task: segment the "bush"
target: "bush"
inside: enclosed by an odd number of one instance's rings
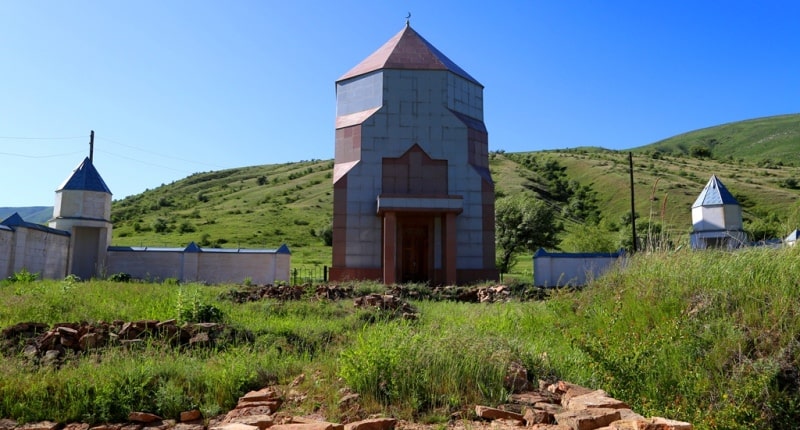
[[[114,282],[130,282],[132,278],[130,274],[122,272],[118,273],[116,273],[109,276],[108,280]]]
[[[690,156],[697,158],[710,158],[712,155],[711,149],[705,146],[701,145],[695,145],[690,148]]]
[[[793,178],[787,178],[778,185],[782,187],[790,189],[798,189],[799,185],[797,179]]]
[[[332,246],[332,221],[330,221],[325,225],[317,229],[314,233],[314,236],[320,238],[326,246]]]
[[[35,281],[39,278],[39,274],[31,272],[24,268],[19,271],[8,277],[7,280],[12,283],[29,283]]]
[[[211,245],[210,236],[211,235],[207,233],[203,233],[201,236],[200,240],[198,241],[198,245],[201,247],[207,247]]]
[[[80,277],[79,276],[74,274],[69,274],[71,275],[67,275],[64,279],[65,282],[72,283],[80,282],[82,281]]]
[[[223,318],[223,313],[220,309],[213,305],[207,304],[194,303],[191,307],[184,309],[181,315],[181,320],[188,322],[197,322],[208,323],[212,322],[217,323],[222,322]]]
[[[162,218],[157,218],[154,223],[153,226],[153,230],[157,233],[165,233],[169,231],[169,227],[167,222],[168,221]]]
[[[179,287],[177,295],[176,311],[180,320],[184,322],[222,322],[223,318],[223,314],[222,310],[215,306],[210,304],[204,303],[199,290],[194,288]]]

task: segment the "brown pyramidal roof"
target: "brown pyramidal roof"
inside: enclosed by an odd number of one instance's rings
[[[481,86],[481,84],[442,53],[420,35],[407,24],[404,28],[373,53],[337,80],[338,82],[378,70],[387,69],[434,70],[448,70]]]

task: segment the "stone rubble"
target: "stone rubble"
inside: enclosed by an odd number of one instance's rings
[[[516,392],[509,396],[509,403],[494,407],[476,405],[474,409],[474,420],[467,424],[468,417],[461,416],[451,421],[447,428],[482,428],[487,424],[493,428],[525,427],[535,430],[692,430],[693,426],[689,423],[658,417],[646,418],[634,412],[623,402],[611,397],[603,390],[593,390],[563,381],[552,384],[540,384],[541,389]],[[180,421],[167,420],[150,413],[138,411],[130,412],[127,423],[90,425],[79,423],[63,424],[47,421],[19,425],[14,420],[0,419],[0,430],[267,430],[393,430],[397,428],[405,430],[426,430],[442,426],[427,426],[399,421],[390,417],[375,417],[355,420],[344,424],[326,421],[318,417],[286,416],[279,412],[286,396],[278,386],[270,386],[256,391],[252,391],[239,398],[236,406],[226,414],[204,420],[199,410],[186,411],[180,414]],[[358,400],[358,394],[345,391],[340,406],[349,405]]]
[[[515,393],[510,396],[511,404],[494,408],[478,405],[474,408],[476,416],[494,423],[500,420],[502,426],[520,426],[541,430],[690,430],[694,427],[689,423],[658,417],[646,418],[632,411],[627,404],[611,397],[603,390],[594,390],[563,381],[552,384],[542,384],[545,389]],[[514,413],[513,409],[522,410]]]
[[[509,286],[503,285],[462,287],[456,286],[439,286],[421,289],[402,285],[394,285],[386,290],[386,294],[402,299],[425,300],[439,300],[474,303],[500,303],[512,300],[542,300],[548,296],[550,290],[540,287],[527,287],[521,290],[513,290]],[[305,285],[298,285],[292,286],[282,285],[241,286],[225,293],[220,297],[237,303],[242,303],[270,299],[289,301],[311,298],[318,300],[345,300],[357,297],[357,291],[350,285],[322,284],[317,286]]]
[[[161,342],[176,347],[204,348],[218,346],[236,340],[248,340],[253,336],[245,332],[239,332],[230,327],[215,323],[189,323],[178,325],[176,320],[158,321],[153,319],[128,322],[123,321],[87,323],[57,323],[51,328],[45,324],[28,322],[7,327],[0,331],[0,353],[21,353],[37,364],[59,366],[68,353],[85,353],[97,348],[112,346],[132,348],[146,341]]]
[[[354,306],[357,308],[371,308],[389,312],[407,319],[417,319],[417,310],[407,302],[395,296],[387,294],[370,294],[354,299]]]

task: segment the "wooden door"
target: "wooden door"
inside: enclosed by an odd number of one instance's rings
[[[429,227],[426,225],[410,225],[402,227],[401,232],[400,269],[400,281],[403,283],[417,283],[429,281],[429,262],[430,258],[429,251]]]

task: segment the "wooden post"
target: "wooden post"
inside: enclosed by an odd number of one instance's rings
[[[638,250],[635,217],[634,190],[633,162],[632,161],[632,152],[629,152],[629,163],[630,175],[631,215],[631,225],[633,246],[633,250],[634,254]]]
[[[94,132],[92,129],[90,132],[90,152],[89,156],[90,162],[94,163],[93,162],[93,157],[94,137]]]

